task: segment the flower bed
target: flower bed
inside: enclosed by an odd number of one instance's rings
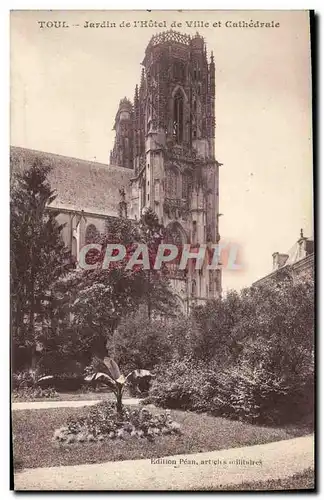
[[[98,442],[113,439],[146,439],[153,441],[158,436],[174,434],[181,434],[181,428],[180,424],[172,420],[170,412],[162,413],[154,415],[146,408],[135,409],[124,407],[121,415],[116,410],[116,403],[109,401],[104,401],[90,408],[89,412],[86,416],[69,418],[66,426],[57,429],[54,433],[54,440],[68,444],[76,442]]]
[[[12,401],[32,401],[40,399],[58,399],[58,394],[55,389],[51,388],[45,389],[36,386],[34,387],[23,387],[16,389],[12,390]]]

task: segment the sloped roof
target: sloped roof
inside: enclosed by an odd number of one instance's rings
[[[52,188],[57,191],[57,197],[52,206],[74,210],[82,210],[104,215],[118,215],[118,205],[121,200],[119,189],[124,188],[126,195],[126,200],[129,199],[130,187],[130,180],[134,175],[131,169],[103,164],[59,155],[35,150],[12,146],[10,149],[10,154],[11,172],[28,168],[36,158],[53,167],[49,175],[49,180]]]

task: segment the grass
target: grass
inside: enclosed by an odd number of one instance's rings
[[[45,410],[21,410],[12,412],[14,444],[13,448],[14,464],[16,468],[29,468],[92,463],[99,463],[109,461],[128,460],[146,458],[154,458],[173,455],[218,450],[260,444],[287,439],[307,433],[304,429],[292,428],[288,429],[260,427],[236,421],[188,412],[172,411],[172,418],[182,425],[183,434],[158,437],[153,443],[146,440],[113,440],[102,443],[76,443],[69,446],[52,442],[54,430],[65,425],[69,416],[81,416],[88,412],[90,408],[56,408]]]
[[[314,469],[308,469],[303,472],[293,475],[293,476],[281,479],[274,479],[249,483],[242,482],[241,484],[221,486],[212,489],[207,488],[203,491],[213,491],[217,490],[228,491],[259,491],[298,490],[314,490],[315,486]]]

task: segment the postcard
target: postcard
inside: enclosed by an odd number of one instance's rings
[[[10,25],[10,114],[10,220],[12,481],[15,491],[245,491],[314,490],[314,326],[313,113],[315,13],[308,11],[132,10],[12,10]]]

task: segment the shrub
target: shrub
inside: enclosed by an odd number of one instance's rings
[[[266,361],[267,356],[276,356],[275,345],[267,348],[259,349],[259,357],[252,362],[252,358],[243,355],[239,362],[226,369],[221,370],[212,363],[204,363],[185,358],[181,361],[175,360],[156,370],[156,375],[145,403],[153,403],[164,408],[169,408],[205,412],[215,415],[247,421],[253,423],[276,425],[298,422],[311,414],[313,406],[314,387],[313,372],[310,362],[305,362],[307,369],[301,369],[300,373],[293,371],[291,366],[286,373],[279,371],[278,367]]]
[[[158,436],[173,434],[178,434],[181,432],[180,425],[176,422],[172,421],[170,414],[162,414],[153,415],[147,408],[135,409],[123,407],[122,413],[117,412],[116,403],[105,401],[90,408],[89,413],[84,417],[74,418],[69,418],[66,426],[56,430],[54,434],[54,440],[62,441],[68,443],[101,441],[112,439],[145,438],[152,441]]]
[[[312,415],[314,399],[314,367],[313,350],[314,310],[314,283],[312,279],[294,279],[285,273],[272,282],[265,285],[246,288],[239,293],[231,292],[221,299],[215,300],[193,309],[190,319],[192,324],[189,336],[186,340],[191,347],[191,357],[175,357],[171,362],[156,369],[156,377],[147,400],[163,407],[187,409],[195,411],[206,411],[211,413],[249,421],[274,425],[296,422]]]
[[[58,397],[57,392],[52,388],[44,389],[37,387],[22,387],[18,389],[17,388],[13,390],[12,395],[13,400],[19,400],[26,401],[38,399],[43,398],[50,399],[54,399]]]
[[[79,375],[71,374],[63,374],[65,373],[59,375],[55,375],[51,378],[40,380],[37,384],[44,389],[53,388],[58,391],[62,392],[67,391],[67,392],[80,390],[85,383],[84,377]]]
[[[12,389],[15,390],[15,389],[32,387],[35,385],[37,378],[37,372],[33,370],[25,370],[12,374]]]
[[[216,397],[218,385],[218,372],[214,366],[193,360],[189,358],[185,358],[181,360],[175,360],[165,365],[159,367],[155,372],[155,378],[152,384],[147,401],[155,404],[164,408],[168,408],[197,411],[198,412],[219,412],[220,404]]]
[[[129,316],[123,319],[121,323],[114,333],[107,351],[111,352],[114,358],[125,373],[135,369],[140,369],[142,368],[150,370],[155,366],[162,362],[170,356],[170,345],[167,338],[165,324],[162,320],[152,319],[151,322],[141,310],[138,314]]]

